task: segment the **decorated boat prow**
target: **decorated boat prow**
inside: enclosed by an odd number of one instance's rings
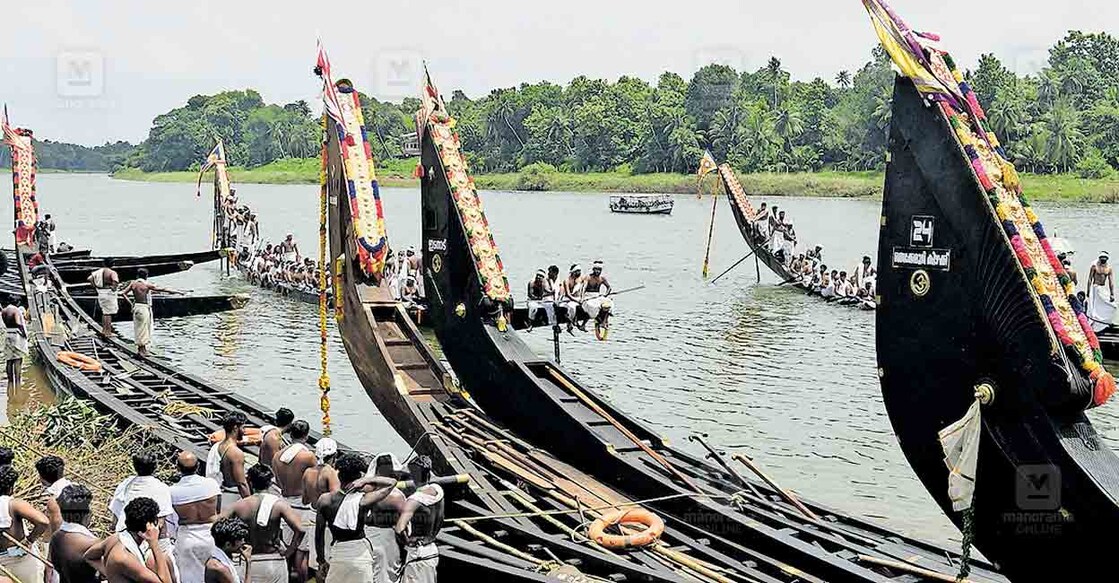
[[[0,122],[2,129],[4,144],[8,145],[11,152],[13,189],[14,229],[17,247],[21,245],[33,245],[35,230],[38,220],[38,205],[36,194],[37,161],[35,156],[32,131],[28,129],[11,127],[6,104]]]
[[[1103,368],[1100,347],[1075,290],[1036,213],[1023,194],[1021,181],[994,134],[986,130],[984,111],[950,56],[937,46],[935,35],[914,32],[882,0],[863,0],[880,40],[902,73],[895,82],[879,249],[879,308],[877,314],[877,351],[884,402],[904,453],[929,492],[976,547],[1015,580],[1079,580],[1108,567],[1111,531],[1119,524],[1119,461],[1085,416],[1085,410],[1105,403],[1115,390],[1114,377]]]

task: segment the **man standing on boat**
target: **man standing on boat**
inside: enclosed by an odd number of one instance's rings
[[[373,476],[366,476],[367,464],[358,456],[351,454],[343,454],[336,460],[341,487],[339,491],[323,494],[317,501],[318,514],[316,520],[315,541],[320,573],[325,569],[327,583],[383,583],[374,576],[377,560],[370,541],[366,540],[365,526],[368,514],[376,504],[387,496],[395,489],[396,479]],[[333,538],[329,564],[324,561],[325,545],[325,532],[328,527]]]
[[[556,305],[562,308],[566,311],[567,321],[567,330],[570,334],[572,330],[577,316],[578,307],[582,299],[583,291],[583,281],[581,275],[581,267],[577,264],[573,264],[570,269],[568,278],[562,281],[556,291]]]
[[[30,502],[13,497],[19,475],[11,465],[0,466],[0,531],[8,536],[0,539],[0,566],[25,583],[35,583],[43,581],[44,567],[40,560],[29,554],[9,539],[19,540],[24,547],[33,548],[36,541],[49,530],[49,518],[33,506]],[[25,522],[32,526],[29,533]]]
[[[284,407],[277,410],[274,417],[276,425],[265,425],[261,427],[261,442],[259,455],[260,463],[271,466],[274,456],[289,443],[286,437],[289,428],[294,421],[294,413],[288,408]]]
[[[135,340],[140,356],[148,356],[153,334],[154,322],[151,305],[152,299],[152,292],[159,292],[178,295],[183,293],[153,284],[147,281],[148,269],[142,267],[137,270],[137,279],[129,283],[121,294],[127,297],[131,292],[133,303],[132,310]]]
[[[117,292],[117,287],[119,283],[119,275],[113,269],[113,258],[105,258],[102,267],[92,273],[87,280],[97,291],[98,305],[102,315],[102,333],[106,336],[112,336],[112,318],[119,311]]]
[[[1090,268],[1087,282],[1088,314],[1096,331],[1102,330],[1112,324],[1116,310],[1115,301],[1113,268],[1109,265],[1109,252],[1101,251],[1097,261]]]
[[[604,263],[600,260],[596,260],[592,265],[592,271],[583,281],[583,297],[582,306],[589,320],[597,321],[604,304],[613,290],[603,274]],[[587,321],[583,321],[581,326],[585,327]]]
[[[249,527],[249,542],[253,553],[249,565],[251,583],[286,583],[288,579],[288,562],[296,552],[305,535],[300,516],[285,500],[269,492],[273,479],[273,471],[260,463],[251,467],[247,475],[253,491],[251,496],[239,500],[223,511],[222,518],[234,516],[245,522]],[[285,545],[281,535],[281,521],[295,534]]]
[[[853,279],[856,288],[861,289],[869,282],[875,282],[877,271],[872,265],[872,261],[870,256],[864,255],[860,265],[856,267]]]
[[[550,292],[546,272],[542,269],[537,271],[533,280],[527,286],[528,321],[530,327],[541,310],[545,313],[548,325],[556,326],[555,309],[555,299],[554,290]]]
[[[28,355],[28,340],[24,317],[22,308],[11,303],[11,298],[6,298],[4,307],[0,312],[5,328],[4,360],[6,364],[7,386],[7,394],[10,395],[22,385],[22,367],[24,358]]]
[[[304,502],[303,479],[304,472],[317,466],[316,455],[308,448],[306,441],[310,431],[309,424],[303,420],[298,420],[291,424],[288,433],[294,442],[273,456],[271,467],[284,499],[300,518],[300,524],[304,531],[310,531],[314,526],[314,510]],[[294,531],[281,525],[281,530],[284,542],[290,545],[296,544],[297,548],[292,557],[292,566],[302,582],[307,580],[308,568],[309,538],[304,537],[299,541],[293,541]]]
[[[757,232],[764,237],[764,236],[768,236],[768,229],[771,216],[770,211],[767,207],[767,203],[762,202],[756,212],[752,223]]]
[[[199,474],[199,461],[195,455],[187,450],[178,454],[176,465],[180,475],[179,481],[170,487],[173,508],[178,518],[178,525],[173,556],[182,578],[182,582],[203,581],[206,563],[212,555],[214,543],[211,533],[212,520],[217,516],[220,497],[220,487],[217,482]]]
[[[221,488],[221,501],[220,508],[223,512],[239,500],[252,495],[246,478],[244,453],[239,446],[244,436],[244,429],[247,419],[243,413],[235,411],[226,415],[222,422],[224,435],[223,439],[212,446],[206,461],[206,476],[218,482]]]
[[[294,241],[292,233],[288,233],[284,241],[280,243],[281,261],[286,264],[293,264],[298,262],[300,256],[298,246]]]
[[[48,558],[54,567],[58,583],[99,583],[100,579],[96,570],[85,560],[84,555],[99,539],[88,529],[92,515],[91,509],[92,493],[87,487],[72,483],[61,490],[57,499],[62,521],[59,528],[50,541]]]

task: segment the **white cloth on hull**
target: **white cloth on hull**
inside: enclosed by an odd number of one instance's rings
[[[980,401],[976,398],[963,417],[959,420],[938,432],[938,438],[945,456],[945,462],[949,470],[948,485],[948,492],[953,505],[953,510],[958,512],[971,508],[974,494],[978,451],[982,430]]]

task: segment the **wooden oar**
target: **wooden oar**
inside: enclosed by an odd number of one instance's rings
[[[754,251],[752,251],[746,255],[736,262],[730,267],[720,274],[713,279],[712,279],[711,283],[714,284],[720,279],[740,264],[750,257],[754,255]]]
[[[800,502],[795,495],[784,489],[765,473],[749,458],[741,454],[735,454],[731,457],[736,460],[745,465],[786,500],[807,517],[814,521],[820,521],[818,516]]]
[[[736,470],[729,465],[725,460],[722,455],[715,450],[699,435],[693,434],[688,439],[698,443],[708,451],[708,457],[714,460],[737,480],[742,485],[749,489],[754,495],[760,498],[764,498],[752,483],[747,480]]]
[[[611,291],[610,296],[615,296],[630,292],[637,291],[647,288],[645,284],[642,284],[631,288],[627,288],[619,291]]]
[[[15,539],[6,532],[0,532],[3,537],[11,543],[18,547],[29,555],[33,557],[52,569],[55,569],[54,565],[47,559],[38,554],[30,548]]]
[[[709,229],[702,271],[702,275],[705,279],[708,277],[709,261],[713,236],[714,223],[717,206],[718,196],[717,194],[713,194],[712,199],[713,200],[709,224]]]

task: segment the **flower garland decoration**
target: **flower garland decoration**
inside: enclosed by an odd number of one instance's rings
[[[340,94],[339,102],[342,120],[336,125],[345,175],[355,239],[357,244],[358,260],[364,272],[370,276],[380,277],[384,267],[388,244],[383,209],[370,146],[367,136],[357,91],[344,79],[335,84]]]
[[[949,54],[936,46],[939,36],[912,31],[883,0],[863,0],[882,44],[902,73],[913,81],[918,90],[929,100],[935,103],[953,131],[968,159],[972,171],[985,194],[994,215],[998,220],[1053,333],[1074,363],[1093,383],[1092,407],[1102,405],[1115,393],[1115,378],[1102,367],[1103,358],[1098,339],[1092,329],[1083,304],[1078,299],[1071,279],[1052,247],[1038,216],[1023,193],[1020,178],[994,134],[984,129],[986,115],[977,98]]]
[[[489,299],[504,304],[512,299],[508,279],[473,179],[470,175],[462,152],[459,136],[454,132],[455,120],[446,111],[429,76],[424,94],[424,108],[421,112],[421,121],[428,127],[443,167],[456,208],[461,219],[483,292]]]
[[[27,129],[17,128],[13,130],[7,126],[7,120],[5,115],[4,124],[4,142],[11,148],[14,213],[17,244],[33,245],[35,226],[38,220],[38,206],[36,192],[37,161],[33,146],[33,132]]]

